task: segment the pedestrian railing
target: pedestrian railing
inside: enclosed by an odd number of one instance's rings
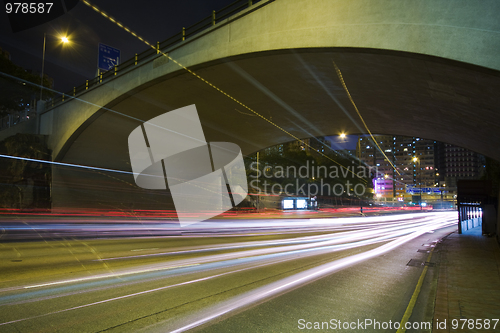
[[[458,211],[459,219],[458,230],[460,234],[464,231],[477,227],[482,225],[482,215],[481,202],[470,202],[466,203],[460,202],[458,204]]]

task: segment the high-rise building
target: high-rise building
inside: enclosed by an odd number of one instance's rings
[[[309,145],[305,150],[313,154],[326,153],[330,153],[331,151],[331,142],[326,139],[328,138],[324,137],[318,137],[316,138],[311,138],[308,143]]]
[[[414,166],[414,183],[418,186],[427,187],[431,187],[435,186],[435,182],[436,178],[434,146],[435,141],[431,140],[418,138],[414,138],[413,144],[414,150],[414,157],[417,157],[416,162],[413,162]]]
[[[394,161],[393,136],[381,135],[374,136],[376,141],[374,141],[369,137],[360,137],[358,147],[358,156],[367,166],[374,167],[373,182],[373,188],[376,196],[386,198],[394,196],[394,184],[393,169],[391,165]],[[384,157],[384,153],[388,158]]]
[[[370,166],[377,167],[377,172],[373,179],[375,195],[380,198],[395,198],[404,196],[407,192],[407,187],[430,187],[435,185],[434,146],[434,141],[413,137],[379,135],[375,135],[376,145],[372,138],[368,136],[360,137],[358,149],[359,149],[358,155],[363,162]]]
[[[442,142],[436,141],[435,146],[434,144],[435,155],[434,153],[435,159],[435,163],[434,161],[436,173],[435,174],[436,178],[436,182],[438,186],[443,186],[446,182],[445,183],[446,169],[445,146],[446,144]]]
[[[475,152],[456,146],[449,144],[444,144],[445,166],[445,180],[446,186],[455,187],[458,179],[478,179],[481,173],[482,166],[484,165],[483,157]]]
[[[360,136],[357,155],[367,165],[377,167],[378,172],[374,177],[374,190],[377,197],[382,198],[401,198],[409,195],[408,187],[425,188],[435,188],[448,193],[454,191],[458,179],[478,179],[484,167],[484,156],[466,149],[452,145],[431,140],[414,137],[379,135],[374,135],[378,148],[370,136]]]
[[[263,154],[269,154],[273,152],[283,153],[285,151],[305,151],[309,154],[332,154],[353,160],[357,157],[367,166],[371,167],[372,172],[374,193],[375,197],[385,200],[420,200],[414,197],[421,191],[427,197],[442,197],[443,191],[448,198],[453,195],[457,179],[478,179],[484,166],[484,159],[481,155],[463,148],[423,138],[387,135],[374,135],[373,139],[367,135],[358,137],[357,150],[353,152],[342,150],[333,151],[328,137],[312,138],[299,141],[293,141],[265,149]]]
[[[309,151],[309,147],[310,145],[311,139],[307,139],[291,141],[266,148],[262,150],[262,154],[265,155],[269,155],[277,153],[278,154],[283,156],[283,152],[288,151]]]

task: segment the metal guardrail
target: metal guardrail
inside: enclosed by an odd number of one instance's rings
[[[188,27],[182,29],[182,31],[161,42],[157,42],[157,49],[150,48],[141,53],[137,54],[133,57],[118,65],[112,70],[105,72],[77,87],[75,87],[70,91],[48,101],[46,105],[50,107],[56,106],[71,97],[75,96],[89,89],[106,81],[127,69],[138,65],[149,59],[156,54],[160,53],[160,51],[164,52],[168,49],[205,30],[213,26],[222,21],[262,0],[238,0],[217,11],[214,10],[211,15]]]
[[[458,202],[458,220],[459,218],[458,229],[460,235],[462,232],[476,227],[482,225],[482,211],[480,202],[470,202],[466,203]]]

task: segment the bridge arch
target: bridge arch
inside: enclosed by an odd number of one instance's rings
[[[195,68],[225,59],[235,59],[239,57],[252,57],[264,53],[297,50],[352,49],[370,53],[398,51],[415,55],[427,55],[473,65],[477,70],[490,69],[493,76],[500,68],[500,58],[496,55],[500,45],[500,23],[497,19],[500,8],[500,3],[494,1],[472,2],[466,1],[434,1],[431,7],[427,1],[349,1],[321,0],[313,1],[303,0],[271,1],[261,1],[232,17],[168,50],[170,56],[186,67]],[[50,134],[50,145],[54,152],[54,157],[61,157],[60,152],[74,133],[99,111],[101,106],[110,105],[142,88],[172,75],[183,75],[184,70],[171,61],[166,63],[160,56],[151,59],[78,97],[91,104],[70,100],[43,114],[41,118],[42,133]],[[436,90],[434,94],[457,103],[462,93],[452,90],[446,82],[436,82],[431,89]],[[443,76],[443,69],[438,66],[427,72],[430,79]]]
[[[197,73],[221,89],[227,92],[272,122],[264,121],[234,101],[188,73],[176,73],[149,83],[107,105],[114,112],[102,110],[86,123],[63,151],[60,161],[130,171],[127,140],[129,133],[141,123],[158,115],[191,104],[197,106],[207,141],[232,141],[240,146],[245,155],[269,146],[293,140],[289,133],[298,138],[362,132],[363,127],[335,71],[332,60],[339,66],[351,95],[372,133],[414,136],[456,144],[500,160],[500,152],[496,146],[500,138],[500,120],[496,117],[499,99],[493,92],[500,88],[500,77],[496,71],[445,59],[399,52],[364,49],[315,48],[311,49],[270,51],[211,62],[194,67]],[[71,176],[73,170],[55,171],[54,178],[64,183],[74,179],[82,184],[96,181],[95,175],[88,178]],[[122,181],[118,186],[120,195],[131,194],[132,175],[113,175]],[[68,200],[82,201],[82,192],[72,194],[65,188],[57,197],[64,200],[58,206],[68,206]],[[103,175],[102,182],[110,181]]]
[[[166,51],[174,59],[272,122],[264,121],[177,65],[160,55],[151,58],[70,100],[46,111],[40,118],[41,133],[48,135],[54,159],[63,162],[129,170],[126,139],[131,130],[141,123],[158,115],[191,104],[197,105],[208,141],[229,141],[239,144],[245,154],[291,139],[289,133],[298,138],[336,134],[342,131],[356,133],[363,131],[360,122],[334,70],[333,61],[338,65],[351,94],[372,133],[418,136],[456,144],[499,160],[500,122],[499,116],[500,60],[497,53],[500,48],[500,3],[493,1],[472,2],[466,1],[404,1],[277,0],[263,1]],[[55,204],[82,201],[82,190],[72,192],[62,187],[54,192]],[[54,180],[63,184],[73,180],[71,170],[54,170]],[[94,174],[77,180],[82,185],[95,178]],[[133,182],[131,176],[117,176],[124,184]],[[88,200],[97,200],[89,194]]]

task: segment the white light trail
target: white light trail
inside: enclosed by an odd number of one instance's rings
[[[423,227],[409,235],[403,236],[375,249],[337,260],[302,272],[241,295],[214,307],[205,314],[199,319],[195,320],[189,324],[169,331],[172,333],[180,333],[194,328],[233,311],[253,304],[273,296],[275,296],[297,287],[345,268],[386,253],[411,240],[427,232],[457,223],[453,222],[443,222],[437,223],[434,227],[428,226]]]
[[[171,288],[208,280],[225,275],[252,269],[272,264],[320,254],[376,244],[382,242],[388,243],[371,250],[334,261],[302,272],[236,297],[210,309],[193,319],[189,325],[179,325],[175,332],[181,332],[195,327],[240,308],[285,292],[291,289],[355,264],[387,252],[427,232],[455,224],[455,214],[427,214],[422,217],[405,220],[393,219],[393,223],[377,224],[362,230],[338,232],[327,235],[319,235],[302,237],[277,241],[282,246],[253,250],[249,250],[206,256],[199,258],[170,262],[170,266],[160,265],[148,266],[142,269],[126,270],[118,273],[96,275],[88,277],[58,281],[22,287],[24,289],[51,287],[64,284],[86,282],[91,280],[113,278],[125,275],[154,272],[161,270],[195,266],[198,273],[203,271],[223,268],[232,270],[226,272],[162,287],[124,295],[34,316],[0,323],[0,326],[83,308],[160,291]],[[72,295],[80,291],[63,294],[31,299],[18,302],[19,304]],[[138,279],[137,283],[152,281],[145,276]],[[271,246],[274,241],[254,242]],[[89,292],[103,288],[89,288],[82,292]],[[244,242],[245,247],[253,242]],[[364,217],[364,221],[371,220]]]

